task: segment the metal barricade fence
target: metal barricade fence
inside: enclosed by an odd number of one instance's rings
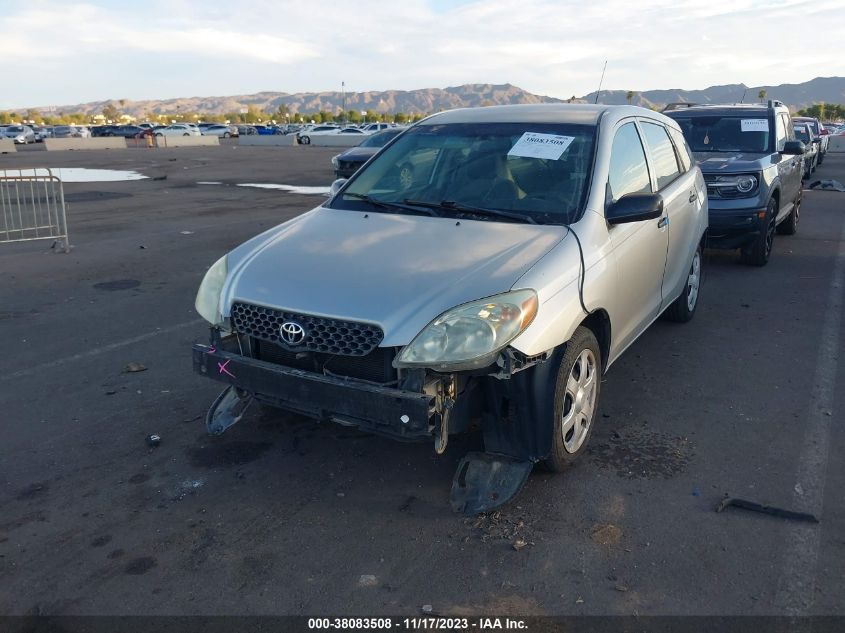
[[[47,168],[33,169],[0,169],[0,243],[48,239],[55,240],[54,248],[66,253],[70,252],[62,181]]]

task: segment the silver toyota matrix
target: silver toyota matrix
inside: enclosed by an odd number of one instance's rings
[[[602,374],[660,314],[680,323],[692,319],[699,299],[702,244],[708,223],[707,188],[676,122],[660,114],[632,106],[572,105],[521,105],[447,111],[429,117],[394,138],[348,180],[334,182],[332,197],[318,207],[247,241],[214,263],[202,281],[196,300],[197,311],[212,324],[210,344],[193,347],[194,370],[227,385],[207,414],[207,431],[217,435],[238,421],[252,401],[403,440],[428,440],[442,454],[451,434],[479,428],[485,449],[462,457],[452,484],[451,505],[457,512],[478,513],[504,503],[519,491],[536,462],[558,472],[584,452],[598,413]]]

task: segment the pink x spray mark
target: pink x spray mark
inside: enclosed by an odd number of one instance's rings
[[[220,374],[226,374],[233,378],[235,378],[234,374],[233,374],[226,368],[230,361],[231,360],[226,360],[224,363],[218,362],[218,369]]]

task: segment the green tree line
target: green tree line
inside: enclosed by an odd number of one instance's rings
[[[822,121],[840,121],[845,120],[845,105],[841,104],[832,104],[820,103],[798,111],[797,114],[803,116],[815,117]]]

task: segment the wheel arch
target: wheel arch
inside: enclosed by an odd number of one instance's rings
[[[602,308],[594,309],[588,316],[586,316],[579,325],[590,329],[598,342],[601,354],[602,371],[604,372],[607,368],[610,348],[612,338],[612,330],[610,318],[608,312]]]

